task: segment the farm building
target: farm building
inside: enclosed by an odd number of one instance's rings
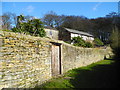
[[[93,35],[85,32],[71,29],[66,28],[62,28],[64,29],[60,30],[59,35],[59,39],[65,41],[69,41],[74,37],[75,37],[79,36],[83,38],[83,40],[87,41],[92,42],[94,39]]]

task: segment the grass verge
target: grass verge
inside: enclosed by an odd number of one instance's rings
[[[113,88],[118,86],[117,81],[117,70],[115,64],[116,63],[112,60],[104,60],[100,61],[96,63],[86,66],[78,68],[71,70],[70,70],[66,73],[62,77],[54,78],[47,82],[42,85],[38,86],[35,87],[38,88],[111,88],[111,87]]]

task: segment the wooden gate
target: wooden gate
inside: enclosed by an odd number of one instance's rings
[[[61,46],[59,45],[52,45],[52,76],[55,76],[61,74]]]

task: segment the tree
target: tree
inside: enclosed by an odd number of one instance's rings
[[[57,15],[55,12],[51,11],[49,12],[48,13],[44,15],[43,22],[47,25],[53,27],[54,27],[55,23],[55,18]]]
[[[34,19],[30,21],[31,26],[32,25],[34,33],[33,34],[33,35],[37,35],[37,34],[41,36],[41,37],[45,36],[45,32],[43,28],[43,24],[42,21],[41,21],[38,19]]]
[[[116,12],[112,12],[107,15],[105,16],[109,18],[116,17],[118,14]]]
[[[110,37],[110,41],[111,41],[110,45],[113,50],[114,55],[115,53],[115,58],[116,60],[120,60],[120,29],[117,28],[119,27],[115,27],[113,30],[113,31]]]
[[[21,26],[23,21],[24,21],[24,16],[22,15],[18,16],[17,17],[17,23],[16,27],[20,29],[23,27]]]
[[[91,19],[91,21],[93,24],[93,30],[92,28],[93,32],[93,35],[97,38],[98,38],[104,42],[105,43],[107,43],[108,40],[111,32],[112,32],[112,22],[110,18],[106,18],[102,17],[104,18]]]
[[[43,20],[44,24],[51,27],[56,27],[57,28],[61,25],[64,20],[64,15],[60,15],[62,16],[56,14],[55,12],[51,11],[49,12],[48,13],[44,15]]]
[[[2,29],[11,29],[12,25],[14,24],[15,26],[16,22],[16,14],[8,12],[4,13],[1,17],[2,17],[2,23],[1,21],[2,25]]]
[[[21,15],[17,17],[17,23],[16,27],[13,28],[12,31],[17,32],[22,32],[31,34],[31,35],[43,37],[46,35],[45,31],[43,27],[44,27],[43,24],[43,23],[40,19],[36,19],[28,20],[26,21],[24,17],[26,16]]]
[[[60,16],[56,15],[55,18],[55,26],[56,28],[60,28],[60,24],[61,26],[64,21],[65,17],[66,16],[62,15]]]
[[[28,21],[34,19],[36,18],[34,16],[26,15],[28,16],[24,16],[25,21]]]
[[[91,30],[91,24],[90,20],[85,17],[81,16],[65,16],[63,23],[62,22],[61,27],[67,27],[65,28],[75,29],[80,31],[91,32],[92,28]]]

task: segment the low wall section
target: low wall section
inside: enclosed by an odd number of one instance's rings
[[[109,55],[110,52],[111,54],[110,50],[106,49],[91,48],[82,48],[69,45],[65,44],[63,44],[62,47],[62,61],[63,59],[62,64],[62,68],[63,72],[65,72],[71,69],[79,67],[88,65],[92,63],[94,63],[98,61],[102,60],[106,57],[105,56]]]

